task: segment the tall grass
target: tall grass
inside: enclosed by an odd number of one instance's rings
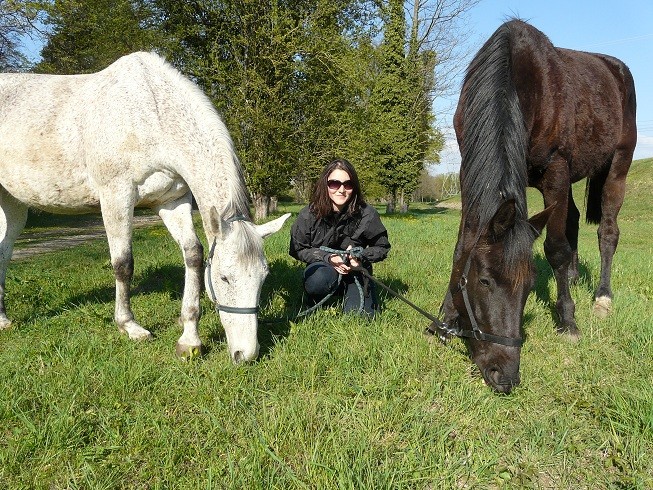
[[[421,336],[428,321],[399,301],[381,294],[383,315],[371,323],[327,309],[305,319],[293,319],[301,304],[300,265],[287,256],[289,225],[265,243],[271,271],[262,295],[261,359],[251,365],[235,367],[229,361],[219,320],[205,297],[200,333],[208,349],[204,358],[182,364],[174,356],[183,274],[180,252],[162,227],[135,231],[135,270],[133,307],[138,319],[157,337],[150,343],[132,343],[113,326],[113,276],[103,240],[11,264],[7,280],[7,309],[15,324],[0,334],[0,488],[424,488],[653,488],[653,341],[650,232],[653,212],[650,202],[652,159],[634,163],[621,220],[621,240],[613,268],[614,313],[604,321],[591,316],[592,293],[598,281],[599,263],[595,226],[580,225],[581,281],[572,288],[582,340],[572,344],[554,333],[555,284],[539,240],[534,248],[540,276],[525,308],[526,342],[522,352],[522,384],[509,396],[498,396],[482,383],[460,340],[445,346]],[[436,313],[444,295],[460,216],[458,211],[425,205],[407,215],[383,216],[393,245],[390,257],[374,269],[377,276],[418,304]],[[531,194],[531,213],[542,208],[537,194]]]

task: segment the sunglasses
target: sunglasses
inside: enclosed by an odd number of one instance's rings
[[[338,180],[328,180],[327,182],[327,186],[329,189],[334,191],[339,189],[342,185],[346,191],[350,191],[353,190],[353,184],[351,180],[347,180],[343,182],[342,182]]]

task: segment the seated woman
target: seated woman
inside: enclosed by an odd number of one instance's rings
[[[326,166],[315,186],[310,204],[301,210],[291,229],[290,256],[308,264],[303,276],[304,289],[316,304],[329,295],[335,293],[344,295],[344,312],[361,312],[372,317],[378,308],[373,282],[365,280],[360,272],[356,272],[352,267],[364,267],[371,275],[372,263],[384,260],[390,249],[387,232],[375,208],[366,204],[363,198],[357,174],[352,165],[345,159],[337,159]],[[360,293],[357,281],[363,288],[363,304],[361,309]],[[336,252],[348,250],[358,252],[351,255]]]

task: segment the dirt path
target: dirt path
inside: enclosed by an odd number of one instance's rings
[[[444,208],[461,210],[462,209],[462,205],[460,201],[456,201],[452,202],[448,201],[441,201],[437,203],[437,207],[441,207]]]
[[[101,219],[99,218],[84,224],[84,227],[76,228],[70,228],[62,227],[40,232],[25,232],[21,234],[16,242],[12,256],[12,260],[19,260],[39,254],[66,249],[82,244],[90,240],[101,238],[106,239],[106,234]],[[159,217],[155,215],[153,216],[136,216],[134,219],[134,228],[140,228],[162,223]]]
[[[21,260],[39,254],[68,249],[94,239],[106,239],[106,234],[100,217],[86,221],[79,227],[57,227],[44,231],[32,232],[28,231],[21,234],[16,242],[12,256],[12,260]],[[162,223],[159,217],[155,215],[134,216],[134,228],[140,228]],[[460,202],[454,202],[442,201],[437,204],[438,207],[457,209],[461,208]]]

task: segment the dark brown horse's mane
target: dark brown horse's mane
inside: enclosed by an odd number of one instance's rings
[[[464,83],[464,117],[461,173],[461,187],[463,216],[478,216],[479,229],[484,230],[501,204],[508,199],[514,199],[516,203],[516,224],[504,241],[505,247],[505,267],[511,267],[526,262],[523,258],[530,258],[534,231],[528,223],[526,198],[527,176],[526,156],[528,139],[516,89],[511,76],[511,49],[512,35],[509,24],[503,24],[480,49],[469,66]]]

